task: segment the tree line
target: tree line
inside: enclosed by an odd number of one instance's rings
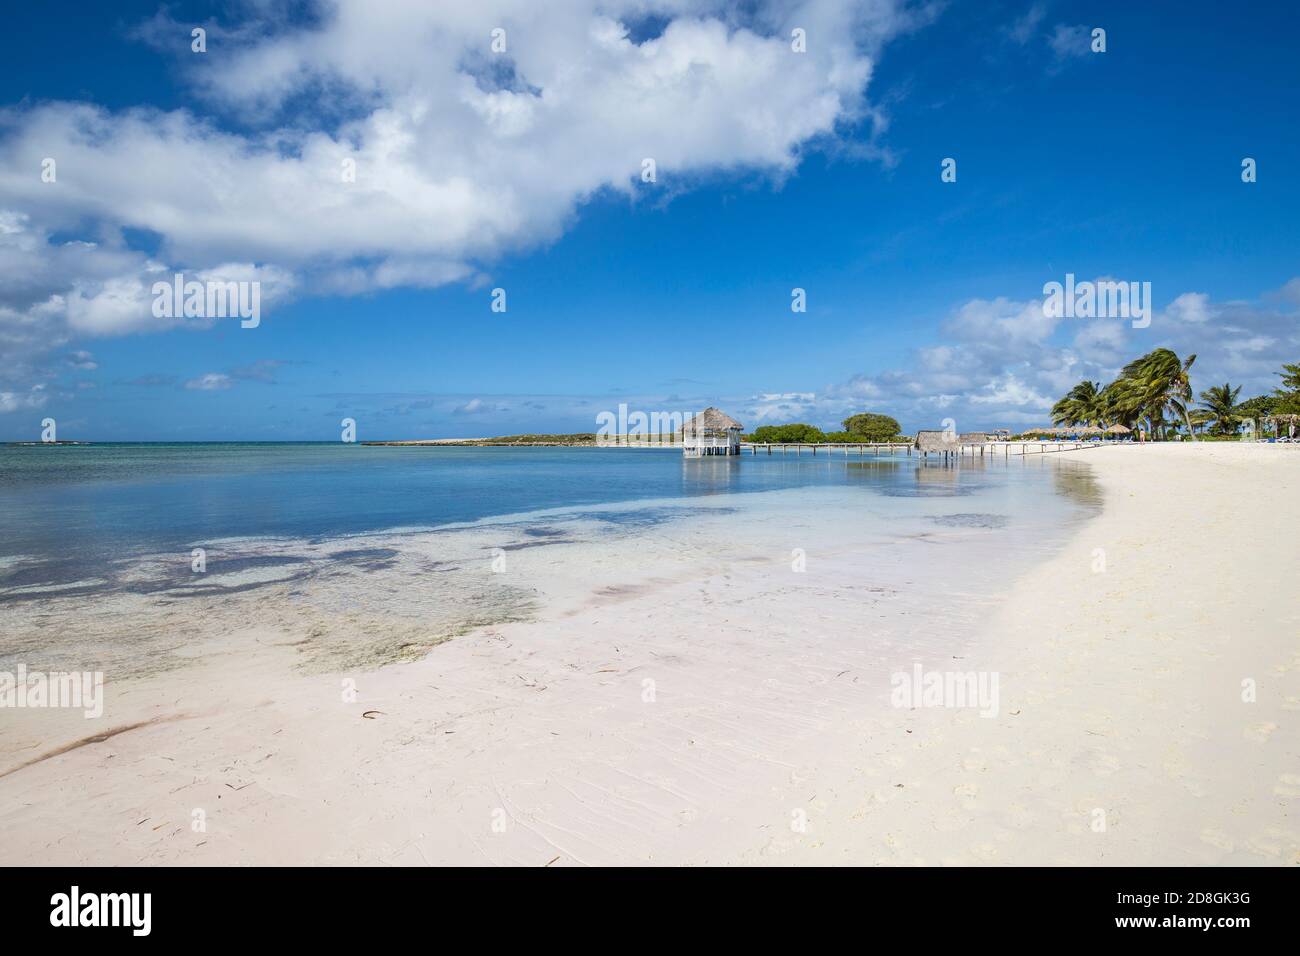
[[[815,426],[803,423],[761,426],[745,437],[744,441],[775,444],[782,443],[854,443],[899,441],[906,440],[900,433],[899,423],[892,417],[876,413],[865,412],[850,416],[842,421],[842,431],[825,432]]]
[[[1268,394],[1238,402],[1242,386],[1214,385],[1199,393],[1199,404],[1194,399],[1190,371],[1197,357],[1193,354],[1184,360],[1171,350],[1159,348],[1127,364],[1114,381],[1104,387],[1098,382],[1083,380],[1052,406],[1052,420],[1057,426],[1095,426],[1103,429],[1119,424],[1157,439],[1168,439],[1184,432],[1194,440],[1199,432],[1216,436],[1234,436],[1245,422],[1252,421],[1256,430],[1262,430],[1262,420],[1271,415],[1300,414],[1300,363],[1283,365],[1281,387]]]

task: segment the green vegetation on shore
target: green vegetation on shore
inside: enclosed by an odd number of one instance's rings
[[[742,437],[745,441],[776,444],[785,443],[876,443],[909,440],[901,435],[899,423],[890,416],[869,412],[856,414],[847,418],[841,423],[844,430],[836,432],[824,432],[815,426],[803,423],[761,426],[748,435]]]
[[[1052,421],[1059,426],[1092,426],[1104,429],[1118,423],[1159,441],[1186,437],[1223,439],[1234,438],[1244,423],[1253,422],[1256,433],[1264,432],[1264,418],[1275,415],[1300,415],[1300,364],[1283,364],[1282,387],[1269,394],[1237,402],[1242,387],[1224,383],[1199,392],[1200,408],[1194,407],[1190,371],[1196,359],[1194,354],[1183,360],[1169,349],[1159,348],[1127,364],[1115,380],[1103,388],[1099,382],[1081,381],[1052,407]]]
[[[760,443],[856,443],[905,442],[911,440],[899,433],[899,423],[891,417],[874,413],[860,413],[843,420],[843,431],[827,433],[814,426],[800,423],[758,427],[752,434],[742,436],[742,441]],[[660,444],[667,445],[680,444],[680,434],[642,434],[605,436],[598,442],[596,433],[574,433],[570,434],[530,434],[471,439],[408,440],[396,441],[369,441],[361,444],[378,446],[597,446]]]

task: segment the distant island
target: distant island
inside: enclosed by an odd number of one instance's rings
[[[596,433],[575,433],[573,434],[531,434],[482,438],[405,440],[389,441],[366,441],[359,444],[370,446],[594,446],[598,443]]]
[[[814,426],[801,423],[759,426],[752,433],[740,435],[741,441],[763,444],[805,444],[882,442],[907,442],[911,439],[901,434],[898,422],[889,416],[869,412],[853,415],[843,421],[843,432],[825,432]],[[631,434],[572,433],[568,434],[529,434],[481,438],[368,441],[359,444],[373,446],[598,446],[681,445],[681,432],[663,433],[635,432]]]

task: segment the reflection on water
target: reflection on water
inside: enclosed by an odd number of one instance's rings
[[[725,493],[734,487],[739,476],[740,456],[702,456],[698,458],[682,458],[682,477],[683,491],[688,494],[712,494]]]
[[[1056,491],[1068,499],[1093,511],[1099,510],[1103,502],[1103,492],[1092,471],[1081,462],[1063,461],[1053,471],[1053,484]]]
[[[938,462],[925,462],[915,468],[913,492],[917,494],[950,494],[957,493],[959,480],[970,475],[975,469],[964,469],[953,462],[936,461]]]

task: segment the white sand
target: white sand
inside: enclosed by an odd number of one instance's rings
[[[248,628],[238,636],[260,655],[213,654],[206,664],[112,687],[111,721],[89,721],[63,711],[0,714],[0,819],[7,863],[439,863],[552,864],[811,863],[1294,864],[1300,861],[1300,618],[1294,585],[1300,578],[1300,448],[1210,444],[1114,448],[1067,454],[1090,464],[1105,491],[1106,508],[1061,549],[1006,587],[994,550],[944,548],[920,536],[866,549],[810,517],[787,544],[808,544],[808,572],[798,575],[744,534],[725,546],[682,532],[669,553],[645,543],[640,563],[566,563],[549,548],[536,552],[548,604],[536,621],[484,628],[437,647],[424,660],[356,674],[356,702],[342,700],[343,675],[299,676],[281,630]],[[997,672],[1000,712],[890,706],[890,675],[918,663],[928,669]],[[51,749],[143,721],[151,722],[52,757]],[[910,580],[916,562],[880,560],[928,548],[924,580]],[[1242,702],[1244,680],[1255,681],[1257,701]]]

